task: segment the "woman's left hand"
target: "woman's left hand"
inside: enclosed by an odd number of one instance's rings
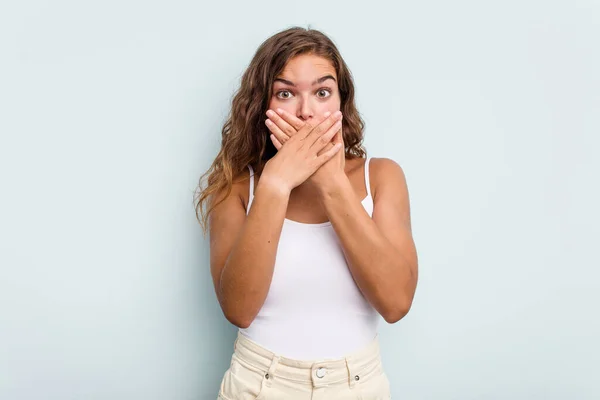
[[[330,149],[337,143],[342,143],[342,149],[332,158],[324,164],[312,175],[305,181],[314,186],[320,191],[325,191],[330,185],[334,185],[337,179],[345,177],[345,150],[343,139],[343,125],[333,138],[329,146],[325,147],[319,154]],[[267,111],[268,118],[265,122],[272,134],[271,139],[278,152],[288,139],[304,126],[305,122],[279,108],[276,113],[272,110]],[[326,113],[325,117],[331,114]]]

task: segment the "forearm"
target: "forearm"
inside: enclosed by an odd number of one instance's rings
[[[243,327],[248,326],[258,313],[266,298],[272,278],[277,248],[289,199],[289,192],[283,191],[265,181],[259,181],[253,202],[238,238],[223,268],[220,281],[221,305],[228,320],[237,325]]]
[[[383,234],[368,214],[355,194],[349,180],[344,176],[334,179],[328,187],[322,189],[321,198],[328,216],[336,233],[340,240],[350,270],[357,285],[365,297],[382,316],[389,322],[395,322],[404,316],[408,310],[413,297],[414,277],[406,258],[389,241]]]

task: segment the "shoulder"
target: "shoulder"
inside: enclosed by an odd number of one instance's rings
[[[249,190],[250,174],[247,168],[245,170],[233,177],[232,183],[229,190],[228,186],[223,187],[211,197],[211,204],[218,203],[225,200],[234,200],[246,208],[249,198]]]
[[[406,191],[406,178],[403,168],[394,160],[387,158],[378,158],[372,157],[369,166],[369,172],[374,199],[379,194],[390,192],[396,193],[399,191]]]
[[[248,168],[245,168],[241,173],[234,177],[233,182],[232,195],[234,191],[239,198],[243,205],[246,210],[248,205],[249,199],[250,184],[251,178],[250,172]],[[259,177],[255,172],[254,177],[254,185],[256,186],[257,181]]]

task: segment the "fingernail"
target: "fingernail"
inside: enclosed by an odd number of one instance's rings
[[[274,114],[275,113],[271,110],[268,110],[266,113],[267,116],[272,117]]]
[[[324,114],[324,118],[325,116],[326,118],[330,116],[331,114],[331,112],[327,112]]]
[[[276,109],[277,113],[282,114],[283,114],[283,110],[279,108]]]
[[[336,118],[341,116],[342,114],[342,112],[338,110],[338,111],[335,112],[334,117],[336,117]]]

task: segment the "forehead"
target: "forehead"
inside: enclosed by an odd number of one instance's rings
[[[310,54],[302,54],[304,55],[299,55],[289,60],[278,77],[290,80],[297,84],[309,84],[316,79],[324,75],[330,74],[337,79],[335,68],[329,60],[323,57]]]

